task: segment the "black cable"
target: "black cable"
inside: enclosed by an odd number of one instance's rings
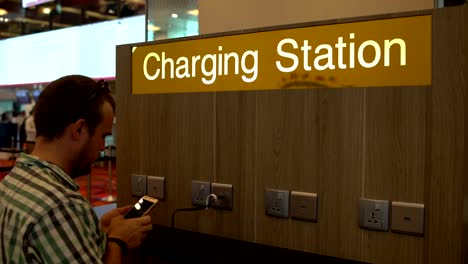
[[[209,201],[207,205],[206,206],[202,206],[187,208],[183,208],[177,209],[172,213],[171,220],[171,228],[174,228],[175,226],[175,215],[177,212],[188,211],[199,211],[204,210],[210,207],[212,204],[216,199],[209,199]]]

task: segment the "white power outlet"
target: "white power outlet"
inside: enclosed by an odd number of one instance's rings
[[[289,218],[289,191],[285,190],[265,189],[265,212],[267,215],[284,218]]]
[[[131,177],[131,194],[135,196],[141,196],[146,195],[146,183],[147,177],[146,175],[142,175],[132,174]]]
[[[389,200],[375,200],[360,198],[359,202],[360,210],[360,227],[368,229],[384,231],[388,231],[389,227]]]
[[[291,218],[300,220],[316,222],[318,221],[318,197],[316,193],[310,193],[294,191],[291,191],[290,204],[290,212]]]
[[[211,192],[216,195],[218,199],[214,202],[213,207],[219,209],[232,210],[233,208],[233,187],[231,184],[213,183],[211,185]]]
[[[391,226],[392,232],[397,232],[418,235],[424,235],[424,204],[420,204],[400,202],[392,201],[392,207]]]
[[[156,198],[160,200],[164,200],[165,198],[165,177],[151,176],[147,176],[147,183],[146,194],[152,197]]]
[[[206,204],[206,200],[207,196],[209,196],[211,192],[211,182],[195,181],[196,180],[192,181],[192,189],[191,187],[192,195],[192,204],[195,205],[203,206]]]

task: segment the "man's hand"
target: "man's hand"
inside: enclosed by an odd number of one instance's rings
[[[109,233],[109,227],[112,219],[119,216],[123,216],[127,211],[131,209],[133,205],[129,205],[122,207],[113,209],[108,212],[101,217],[101,226],[104,232],[107,234]]]
[[[108,229],[108,236],[117,238],[122,240],[126,242],[129,249],[135,248],[139,246],[142,242],[146,235],[146,233],[152,229],[152,224],[151,217],[148,215],[138,218],[124,219],[122,215],[112,218],[111,222]]]

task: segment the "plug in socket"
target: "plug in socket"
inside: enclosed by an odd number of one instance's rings
[[[131,177],[131,194],[134,196],[141,196],[146,195],[146,183],[147,177],[146,175],[142,175],[132,174]]]
[[[289,191],[285,190],[265,189],[265,212],[267,215],[284,218],[289,218]]]
[[[295,219],[308,221],[317,222],[318,218],[318,198],[316,193],[311,193],[292,191],[291,193],[290,208],[291,212],[291,217]]]
[[[389,200],[375,200],[360,198],[359,202],[360,210],[360,227],[368,229],[384,231],[388,231],[389,213]]]
[[[198,181],[192,181],[192,189],[191,187],[192,195],[192,204],[202,206],[206,205],[206,200],[207,196],[211,193],[211,184],[210,182]]]
[[[230,210],[232,210],[233,206],[233,188],[231,184],[213,183],[211,185],[211,193],[215,194],[218,198],[213,205],[214,208]]]
[[[164,200],[165,198],[165,177],[151,176],[147,176],[147,195],[151,196],[160,200]]]

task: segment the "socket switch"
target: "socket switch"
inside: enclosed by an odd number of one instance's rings
[[[398,232],[419,235],[424,235],[424,204],[419,204],[399,202],[394,201],[392,204],[392,217],[391,226],[392,232]]]
[[[384,231],[388,231],[389,225],[388,226],[389,218],[389,200],[375,200],[360,198],[359,202],[360,210],[360,219],[359,223],[361,228]]]
[[[290,211],[291,217],[295,219],[308,221],[317,222],[318,220],[318,198],[316,193],[308,193],[304,192],[292,191],[291,194],[290,207]]]
[[[267,215],[284,218],[289,218],[289,191],[287,190],[265,189],[265,212]]]
[[[152,176],[148,176],[147,179],[147,189],[146,193],[150,196],[156,198],[160,200],[164,200],[165,198],[165,177]]]
[[[211,193],[212,193],[216,195],[218,199],[214,202],[213,207],[216,208],[221,209],[232,210],[233,206],[233,187],[231,184],[213,183],[211,185]]]
[[[132,174],[131,177],[131,194],[134,196],[141,196],[146,195],[146,184],[147,176],[145,175]]]
[[[192,183],[191,189],[192,197],[192,204],[195,205],[202,206],[206,205],[206,198],[210,195],[211,191],[211,184],[210,182],[198,181],[193,180]]]

